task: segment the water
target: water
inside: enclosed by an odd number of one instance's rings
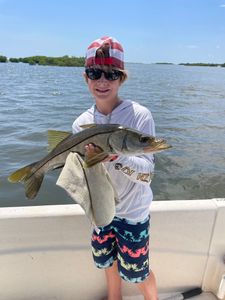
[[[129,79],[122,88],[120,93],[121,97],[137,101],[149,108],[152,112],[156,125],[157,135],[165,137],[173,145],[173,149],[156,155],[156,162],[155,175],[151,185],[154,193],[154,200],[189,199],[199,199],[219,197],[225,197],[225,72],[225,68],[192,67],[164,65],[127,64]],[[70,131],[73,120],[83,111],[92,105],[93,101],[82,76],[83,68],[77,68],[34,66],[23,64],[0,64],[0,135],[1,139],[0,154],[0,206],[17,206],[74,203],[64,191],[55,185],[59,172],[55,171],[48,174],[45,178],[39,194],[34,200],[27,200],[24,195],[24,187],[20,184],[12,184],[7,181],[7,177],[13,170],[40,159],[47,154],[47,129],[56,129]]]

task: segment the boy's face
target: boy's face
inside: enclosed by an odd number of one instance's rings
[[[105,101],[114,102],[118,101],[118,91],[122,83],[120,78],[119,78],[115,80],[107,80],[105,77],[104,73],[102,73],[100,78],[96,80],[92,80],[88,78],[86,74],[84,75],[90,91],[91,93],[94,97],[96,101]],[[110,72],[110,69],[106,68],[103,68],[99,66],[95,68],[104,70],[106,72]]]

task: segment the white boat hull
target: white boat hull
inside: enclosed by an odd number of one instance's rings
[[[81,208],[77,204],[69,205],[0,208],[0,300],[73,300],[97,300],[106,294],[104,272],[95,268],[92,259],[90,241],[91,227]],[[150,264],[156,276],[159,290],[162,294],[188,290],[194,287],[201,287],[206,292],[217,294],[221,278],[225,271],[225,199],[212,199],[211,200],[163,201],[153,202],[151,209],[151,247]],[[139,295],[136,285],[123,282],[124,296]]]

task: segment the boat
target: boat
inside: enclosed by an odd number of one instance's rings
[[[92,227],[80,206],[76,204],[56,205],[13,207],[0,208],[0,300],[99,300],[107,294],[104,272],[94,266],[91,253],[90,238]],[[159,293],[159,299],[184,299],[194,295],[183,292],[190,291],[199,291],[193,299],[207,300],[224,299],[225,285],[225,199],[219,199],[152,201],[151,210],[150,264],[156,276]],[[123,300],[143,300],[136,285],[123,281]]]

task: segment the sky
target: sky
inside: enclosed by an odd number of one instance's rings
[[[65,55],[76,56],[85,56],[87,46],[95,39],[104,36],[113,36],[123,45],[126,62],[148,63],[165,62],[177,63],[190,62],[225,63],[225,0],[114,0],[108,1],[74,0],[0,0],[0,54],[9,57],[22,57],[38,55],[53,56],[61,56]]]

